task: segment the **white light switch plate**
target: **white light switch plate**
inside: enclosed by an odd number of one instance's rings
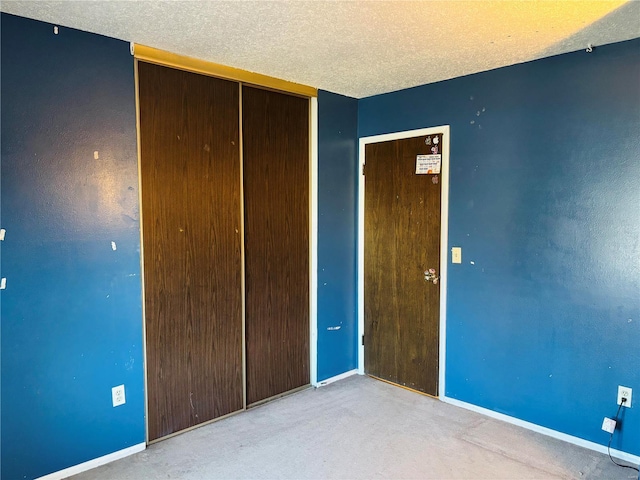
[[[462,258],[461,247],[452,247],[451,251],[452,255],[452,263],[455,264],[461,264],[462,262]]]

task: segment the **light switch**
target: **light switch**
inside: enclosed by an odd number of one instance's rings
[[[462,262],[462,258],[461,247],[454,247],[451,249],[452,257],[452,263],[457,264],[461,264]]]

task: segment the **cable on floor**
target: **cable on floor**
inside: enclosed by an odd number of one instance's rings
[[[608,454],[611,461],[616,465],[620,467],[635,470],[637,473],[640,470],[636,467],[627,465],[623,465],[616,462],[611,455],[610,448],[615,430],[615,429],[610,433],[610,438],[608,444]],[[623,398],[619,406],[614,419],[617,425],[619,421],[618,417],[621,409],[623,405],[626,401],[626,398]]]

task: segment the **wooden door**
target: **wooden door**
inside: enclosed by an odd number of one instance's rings
[[[416,156],[437,153],[442,154],[442,134],[438,134],[369,144],[365,148],[365,250],[364,254],[365,350],[365,370],[367,374],[435,396],[438,392],[439,324],[439,304],[440,284],[424,277],[426,272],[433,268],[437,278],[440,267],[440,219],[441,187],[438,174],[416,174]]]
[[[309,122],[309,99],[243,86],[243,160],[245,231],[246,339],[247,403],[252,404],[291,390],[309,383]]]
[[[141,62],[138,65],[139,81],[140,135],[145,297],[148,418],[148,440],[151,441],[243,408],[242,333],[240,169],[239,144],[239,84],[231,82]]]

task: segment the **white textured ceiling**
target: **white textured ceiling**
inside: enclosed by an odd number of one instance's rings
[[[1,11],[109,36],[169,51],[284,79],[358,98],[401,89],[585,48],[589,42],[595,46],[640,37],[640,2],[636,1],[416,1],[180,1],[1,1]]]

